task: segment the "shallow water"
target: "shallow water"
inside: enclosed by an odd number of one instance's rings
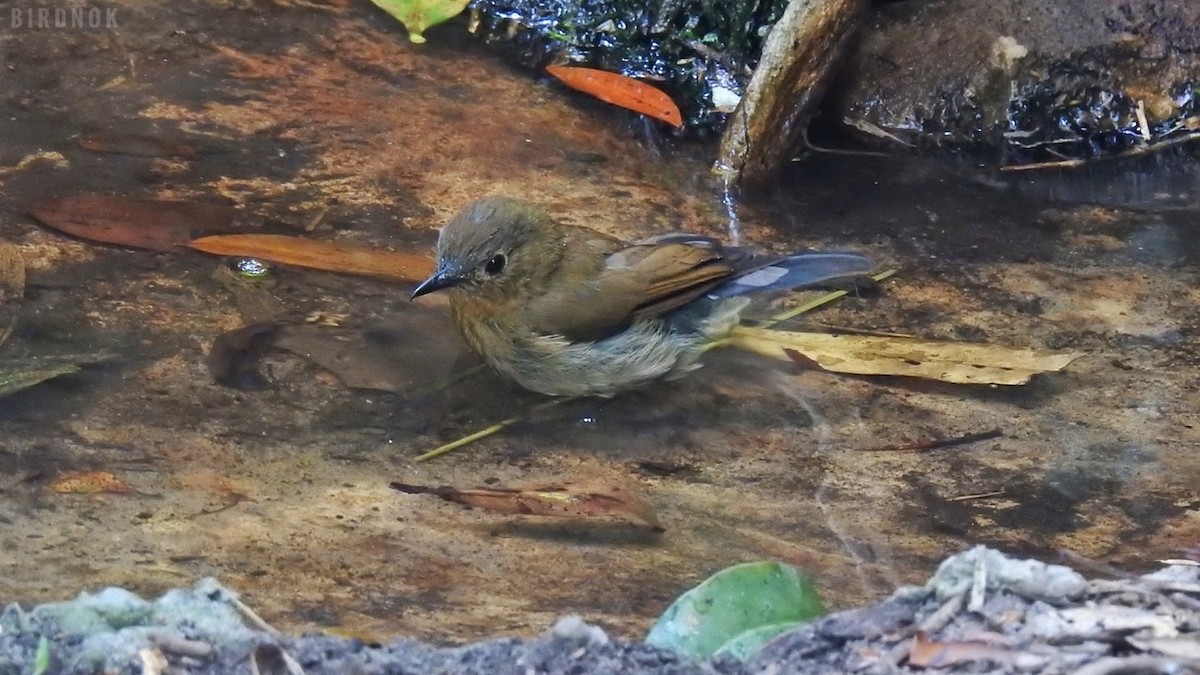
[[[412,305],[404,285],[284,269],[264,293],[287,320],[292,351],[267,355],[271,386],[246,393],[214,384],[204,361],[216,335],[244,324],[253,311],[213,276],[222,260],[94,246],[42,229],[15,209],[40,197],[87,191],[232,203],[297,224],[328,208],[313,237],[399,249],[428,248],[439,225],[470,198],[491,193],[521,195],[570,220],[628,238],[682,229],[728,237],[731,223],[704,146],[651,135],[629,118],[498,60],[451,29],[430,31],[428,44],[414,48],[390,20],[361,4],[314,7],[282,3],[123,8],[119,32],[7,32],[0,135],[0,239],[20,245],[30,271],[26,295],[7,354],[110,351],[116,359],[1,400],[0,598],[34,603],[113,583],[150,595],[208,574],[218,577],[277,626],[456,641],[499,632],[531,634],[569,611],[634,637],[681,591],[724,565],[759,558],[779,558],[808,568],[834,607],[859,602],[928,577],[932,561],[977,542],[1052,559],[1060,549],[1137,570],[1200,540],[1200,440],[1196,386],[1198,303],[1194,181],[1156,203],[1152,188],[1130,199],[912,160],[820,156],[797,166],[780,187],[734,205],[742,241],[779,249],[814,247],[863,250],[902,271],[877,292],[841,300],[808,320],[824,325],[1087,352],[1064,372],[1018,388],[964,387],[895,378],[856,378],[796,370],[743,354],[717,352],[693,377],[610,401],[572,403],[428,464],[413,464],[412,456],[540,402],[482,374],[440,391],[428,385],[462,368],[462,348],[437,299]],[[506,517],[389,490],[390,480],[453,485],[550,483],[582,477],[637,485],[658,509],[664,535],[636,526]],[[215,137],[223,151],[185,161],[81,151],[73,137],[91,127],[176,138],[185,132]],[[127,495],[59,495],[48,488],[62,472],[110,470],[137,490]],[[863,448],[995,429],[1003,438],[936,452],[862,452]],[[346,387],[347,372],[389,392]]]

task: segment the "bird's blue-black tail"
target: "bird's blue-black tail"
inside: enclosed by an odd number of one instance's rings
[[[707,297],[713,299],[727,298],[762,292],[789,290],[835,280],[865,276],[870,274],[873,268],[872,262],[863,256],[851,253],[823,252],[806,252],[792,255],[734,278],[708,292]]]

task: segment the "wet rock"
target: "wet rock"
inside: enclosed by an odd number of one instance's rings
[[[1026,599],[1042,601],[1054,605],[1059,605],[1082,596],[1088,588],[1087,581],[1078,573],[1064,566],[1047,564],[1034,560],[1021,560],[1010,558],[995,550],[980,546],[945,560],[927,586],[942,601],[970,591],[978,573],[986,577],[986,591],[1008,591]]]
[[[437,647],[406,639],[379,644],[325,635],[282,637],[255,621],[233,594],[210,579],[150,602],[114,587],[67,602],[44,605],[27,612],[11,605],[0,617],[0,672],[31,672],[40,643],[49,644],[52,671],[69,675],[98,672],[133,675],[144,672],[144,663],[165,664],[182,674],[243,672],[250,658],[274,672],[291,672],[293,664],[311,675],[354,673],[365,675],[401,672],[507,673],[642,673],[660,675],[740,675],[752,673],[910,672],[914,661],[935,656],[967,673],[1034,672],[1128,672],[1119,668],[1136,666],[1138,672],[1186,672],[1200,666],[1200,567],[1175,566],[1137,579],[1086,582],[1066,568],[1010,558],[982,546],[947,560],[924,590],[904,589],[882,603],[834,614],[776,638],[744,664],[728,658],[699,663],[649,645],[610,638],[603,630],[576,617],[565,617],[543,635],[528,639],[500,638],[457,647]],[[974,588],[982,588],[984,601],[975,612],[967,608]],[[1055,607],[1035,596],[1070,604]],[[972,583],[982,574],[987,584]]]
[[[856,29],[865,4],[862,0],[795,0],[772,28],[763,49],[760,61],[741,101],[728,123],[723,135],[717,162],[718,170],[746,183],[765,183],[792,157],[849,38]]]
[[[525,65],[539,69],[555,61],[588,66],[647,80],[664,89],[682,109],[688,129],[702,134],[721,129],[739,100],[762,51],[765,35],[787,8],[787,0],[731,0],[723,3],[700,0],[662,0],[650,3],[621,0],[471,0],[472,31]]]
[[[1006,3],[983,0],[945,0],[941,2],[886,3],[877,9],[845,69],[846,80],[832,105],[839,117],[885,143],[981,151],[989,159],[1014,164],[1110,156],[1158,144],[1167,145],[1194,137],[1200,125],[1200,5],[1193,2],[1164,2],[1157,0],[1015,0]]]

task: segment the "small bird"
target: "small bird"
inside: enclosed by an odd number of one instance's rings
[[[689,234],[670,234],[630,243],[584,227],[559,223],[538,207],[516,199],[494,196],[472,201],[441,230],[437,245],[436,272],[416,287],[411,298],[447,288],[453,317],[466,342],[498,372],[534,392],[557,396],[612,396],[663,378],[676,378],[696,368],[707,343],[727,335],[735,327],[751,293],[792,289],[836,279],[867,275],[873,266],[867,258],[853,253],[811,252],[777,255],[723,245],[711,238]]]

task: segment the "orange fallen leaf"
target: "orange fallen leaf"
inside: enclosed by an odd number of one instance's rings
[[[657,88],[644,82],[616,73],[591,68],[567,66],[548,66],[546,70],[569,87],[589,94],[611,104],[641,113],[679,127],[683,126],[682,115],[679,108],[669,96]]]
[[[78,471],[63,474],[49,486],[52,491],[58,493],[81,494],[116,493],[122,494],[132,492],[132,488],[108,471]]]
[[[1016,655],[1015,651],[1009,648],[983,642],[972,642],[960,641],[940,642],[932,640],[922,631],[918,631],[913,638],[908,657],[908,664],[913,667],[926,668],[942,668],[979,661],[994,661],[1002,664],[1011,662]]]
[[[209,254],[258,258],[276,263],[326,271],[361,275],[399,281],[420,281],[433,273],[433,261],[424,253],[397,252],[282,235],[262,234],[231,234],[209,236],[190,241],[187,246]]]
[[[237,211],[231,206],[191,202],[125,198],[119,196],[86,193],[40,202],[29,209],[29,213],[47,226],[77,237],[98,242],[169,252],[190,241],[198,232],[231,230]]]
[[[569,481],[562,484],[515,488],[484,487],[468,489],[461,489],[449,486],[426,486],[393,482],[391,488],[409,494],[432,494],[445,500],[503,513],[574,518],[591,518],[607,516],[629,517],[649,525],[654,531],[663,531],[653,507],[644,499],[627,487],[597,481]]]

